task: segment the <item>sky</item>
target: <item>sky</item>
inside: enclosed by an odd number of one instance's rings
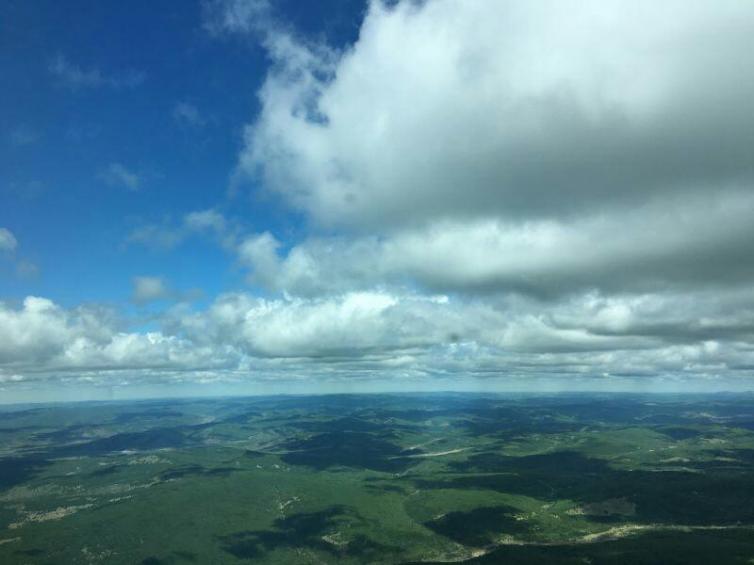
[[[206,0],[178,2],[4,1],[0,10],[0,402],[134,398],[194,395],[457,390],[490,391],[743,391],[754,389],[754,70],[749,55],[754,35],[754,5],[748,0],[584,0],[577,3],[552,0],[320,0]]]

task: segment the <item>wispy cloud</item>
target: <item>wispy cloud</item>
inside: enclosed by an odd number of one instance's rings
[[[142,245],[153,250],[166,251],[174,248],[180,244],[186,237],[186,232],[179,228],[175,228],[170,226],[149,224],[137,227],[130,232],[126,239],[126,244],[135,244]]]
[[[106,73],[96,67],[84,68],[70,61],[64,56],[59,54],[50,62],[49,71],[60,84],[72,90],[77,90],[90,88],[107,87],[117,89],[130,89],[141,85],[146,79],[146,74],[142,71],[129,69],[113,73]]]
[[[0,252],[14,252],[17,246],[17,241],[14,235],[11,231],[6,228],[0,227]]]
[[[150,224],[137,227],[128,236],[126,242],[139,244],[155,250],[169,250],[177,246],[190,236],[196,234],[207,234],[217,239],[224,248],[233,248],[236,243],[237,235],[235,227],[227,221],[223,215],[214,209],[207,209],[188,213],[184,216],[179,223],[168,223],[161,225]]]
[[[110,186],[121,187],[125,188],[131,191],[136,191],[142,186],[142,178],[136,173],[127,168],[122,163],[114,162],[108,165],[99,175],[100,179]]]
[[[151,276],[139,276],[133,278],[133,287],[132,300],[138,304],[143,304],[166,299],[170,293],[163,278]]]
[[[211,35],[218,35],[225,33],[242,33],[259,31],[263,27],[269,25],[271,20],[271,8],[269,0],[206,0],[203,5],[204,27]]]
[[[21,147],[31,145],[37,142],[41,136],[37,131],[27,125],[22,124],[11,130],[8,136],[9,142],[16,147]]]
[[[4,190],[17,196],[23,198],[33,199],[43,193],[46,187],[42,181],[36,180],[29,180],[27,181],[12,181],[5,185]]]
[[[208,122],[196,106],[187,102],[179,102],[174,106],[172,114],[174,119],[179,125],[197,128],[204,126]]]
[[[27,259],[17,257],[18,239],[9,229],[0,227],[0,259],[9,260],[11,265],[15,265],[15,275],[21,279],[33,279],[39,275],[39,269],[37,265]]]
[[[22,259],[17,262],[16,267],[16,273],[19,278],[27,280],[29,279],[33,279],[39,276],[40,270],[38,265],[28,260]]]
[[[132,290],[131,301],[136,304],[141,306],[156,302],[164,301],[179,302],[185,306],[189,303],[201,298],[204,294],[202,290],[198,288],[192,288],[185,290],[181,290],[174,288],[161,276],[137,276],[132,279]]]

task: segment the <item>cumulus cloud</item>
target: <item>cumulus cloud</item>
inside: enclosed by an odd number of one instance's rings
[[[744,1],[704,2],[592,1],[571,5],[550,1],[485,3],[456,0],[439,0],[422,3],[400,2],[395,7],[372,1],[357,43],[334,60],[332,51],[290,45],[289,34],[265,41],[276,64],[261,92],[262,113],[247,131],[247,148],[241,156],[241,170],[263,178],[267,186],[326,224],[377,226],[443,217],[496,215],[508,219],[565,217],[644,202],[668,194],[715,191],[735,186],[748,190],[754,177],[748,146],[754,137],[754,71],[740,56],[754,30],[751,5]]]
[[[104,182],[110,186],[124,188],[130,191],[136,191],[142,186],[142,179],[139,175],[122,164],[117,162],[110,163],[100,174],[99,178]]]
[[[242,263],[250,268],[252,281],[271,290],[306,296],[412,282],[434,291],[453,291],[474,294],[517,292],[547,297],[593,290],[632,292],[662,289],[741,285],[754,279],[754,253],[750,244],[754,236],[754,228],[748,220],[754,213],[754,196],[735,194],[678,201],[675,207],[649,206],[627,212],[586,216],[573,223],[543,220],[512,223],[497,219],[435,222],[428,227],[401,229],[384,236],[332,237],[311,237],[283,252],[283,245],[269,232],[246,237],[237,250]]]
[[[175,336],[167,336],[159,332],[121,332],[120,324],[112,312],[90,308],[63,309],[48,299],[28,296],[19,308],[0,302],[0,371],[37,378],[58,372],[80,371],[86,373],[102,371],[161,369],[199,370],[209,367],[221,367],[227,365],[227,359],[221,359],[220,350],[199,347]]]
[[[29,297],[24,301],[23,308],[19,311],[14,311],[4,307],[0,312],[4,336],[0,343],[0,360],[4,363],[25,360],[31,361],[44,359],[59,352],[66,339],[69,329],[60,310],[50,301],[42,298]]]
[[[302,38],[275,18],[268,2],[221,0],[211,3],[207,27],[214,33],[251,33],[264,45],[273,63],[259,96],[261,113],[247,128],[237,170],[302,212],[320,228],[293,243],[267,231],[241,237],[235,250],[252,283],[287,299],[265,305],[265,327],[273,328],[284,310],[307,322],[287,334],[300,352],[312,349],[301,337],[317,309],[338,321],[338,305],[344,296],[386,295],[395,300],[368,319],[392,337],[411,329],[420,305],[427,314],[420,354],[401,355],[378,331],[362,342],[391,358],[411,358],[410,366],[432,367],[434,371],[570,372],[619,375],[695,374],[709,376],[744,373],[750,351],[754,255],[751,251],[754,174],[750,150],[754,136],[754,69],[740,56],[754,31],[752,4],[741,0],[719,2],[588,1],[568,5],[550,0],[496,3],[455,0],[370,2],[357,42],[343,51]],[[346,331],[332,341],[345,349],[362,335],[360,321],[351,319],[352,334]],[[254,334],[256,352],[281,352],[280,342]],[[451,297],[445,305],[424,300],[438,293]],[[405,316],[398,325],[385,322],[399,313]],[[326,337],[329,330],[319,328],[310,335]],[[437,338],[444,335],[462,336],[456,341]]]
[[[560,293],[586,287],[639,290],[670,284],[679,286],[752,280],[748,218],[754,204],[754,168],[749,149],[754,136],[754,71],[737,56],[754,30],[751,4],[737,0],[719,3],[583,2],[571,7],[553,1],[487,3],[437,0],[424,3],[400,2],[396,5],[371,2],[356,45],[342,52],[311,46],[273,24],[262,39],[275,63],[260,93],[262,112],[246,132],[247,146],[240,156],[239,171],[255,177],[322,224],[356,232],[327,241],[314,237],[279,257],[279,246],[267,234],[249,238],[240,249],[242,260],[253,267],[255,280],[276,289],[307,293],[365,286],[391,278],[413,279],[432,288]],[[268,12],[251,2],[225,3],[226,30],[261,32],[254,22]]]
[[[45,298],[28,297],[20,307],[0,304],[0,375],[18,375],[24,383],[75,374],[102,385],[128,374],[132,380],[159,381],[168,375],[188,381],[206,379],[300,379],[313,381],[360,377],[389,379],[449,377],[505,378],[579,375],[591,379],[665,376],[704,379],[754,377],[754,348],[750,347],[754,324],[754,311],[743,292],[729,297],[722,305],[713,293],[679,298],[672,295],[654,294],[607,297],[596,293],[566,301],[544,313],[530,299],[519,298],[467,301],[449,296],[375,291],[346,293],[325,298],[262,298],[243,293],[221,295],[207,309],[197,310],[181,303],[156,319],[160,327],[154,331],[130,331],[112,312],[88,308],[63,309]]]
[[[142,84],[146,78],[146,73],[131,69],[108,75],[97,68],[86,69],[72,62],[60,53],[50,62],[49,71],[60,84],[73,91],[89,88],[107,87],[117,89],[129,89],[134,88]]]

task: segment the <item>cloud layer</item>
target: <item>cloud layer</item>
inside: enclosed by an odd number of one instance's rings
[[[261,299],[245,293],[221,295],[206,310],[195,310],[181,303],[161,316],[159,329],[147,332],[127,331],[110,311],[88,308],[64,309],[43,298],[28,297],[18,308],[0,304],[0,375],[5,383],[31,384],[52,379],[76,379],[107,386],[123,383],[158,383],[168,379],[192,382],[212,380],[259,380],[308,381],[390,379],[396,382],[439,378],[524,379],[532,387],[543,377],[580,377],[617,386],[616,380],[655,377],[679,379],[747,381],[754,377],[754,313],[748,293],[740,292],[721,301],[713,292],[683,298],[659,295],[608,297],[592,294],[569,300],[542,313],[536,304],[521,298],[467,301],[441,296],[376,292],[349,293],[318,299]]]
[[[573,223],[539,219],[515,224],[498,219],[468,221],[448,220],[435,222],[426,227],[393,230],[381,236],[335,237],[313,237],[282,253],[282,244],[270,233],[249,236],[239,247],[240,259],[252,269],[252,281],[272,289],[305,296],[412,281],[434,291],[453,291],[468,294],[515,292],[551,298],[583,291],[630,292],[736,286],[750,282],[754,276],[753,226],[749,219],[754,213],[754,195],[737,193],[677,201],[675,207],[651,205],[616,213],[585,216]]]

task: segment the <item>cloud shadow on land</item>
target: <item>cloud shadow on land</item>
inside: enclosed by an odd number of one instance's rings
[[[433,480],[414,479],[415,487],[422,489],[456,489],[489,490],[511,494],[519,494],[543,500],[554,501],[565,499],[584,504],[624,498],[636,505],[636,514],[630,520],[648,523],[665,523],[699,525],[754,523],[754,474],[749,467],[705,473],[674,470],[661,471],[613,469],[606,460],[587,457],[577,452],[562,451],[552,453],[519,457],[511,457],[493,453],[475,455],[462,462],[452,462],[447,465],[452,472]],[[467,473],[459,476],[454,473]]]
[[[276,519],[271,530],[243,531],[234,533],[218,538],[223,550],[239,559],[258,559],[275,550],[295,548],[322,551],[336,556],[340,555],[359,558],[369,561],[376,559],[384,559],[385,553],[393,551],[390,547],[374,541],[362,535],[354,536],[350,541],[340,540],[336,543],[328,542],[323,536],[337,536],[340,528],[355,520],[361,520],[354,512],[343,506],[335,505],[320,511],[296,514],[288,517]]]
[[[426,527],[439,534],[464,545],[480,547],[494,542],[495,536],[501,533],[511,534],[527,532],[529,528],[526,523],[515,519],[512,515],[518,511],[514,508],[507,506],[495,506],[493,507],[481,507],[466,512],[454,511],[424,523]]]
[[[343,431],[318,434],[306,439],[287,441],[283,447],[291,451],[280,458],[285,462],[294,465],[304,465],[319,470],[323,470],[339,466],[368,469],[386,472],[397,472],[405,470],[414,464],[411,459],[399,457],[403,451],[401,447],[372,433]]]

